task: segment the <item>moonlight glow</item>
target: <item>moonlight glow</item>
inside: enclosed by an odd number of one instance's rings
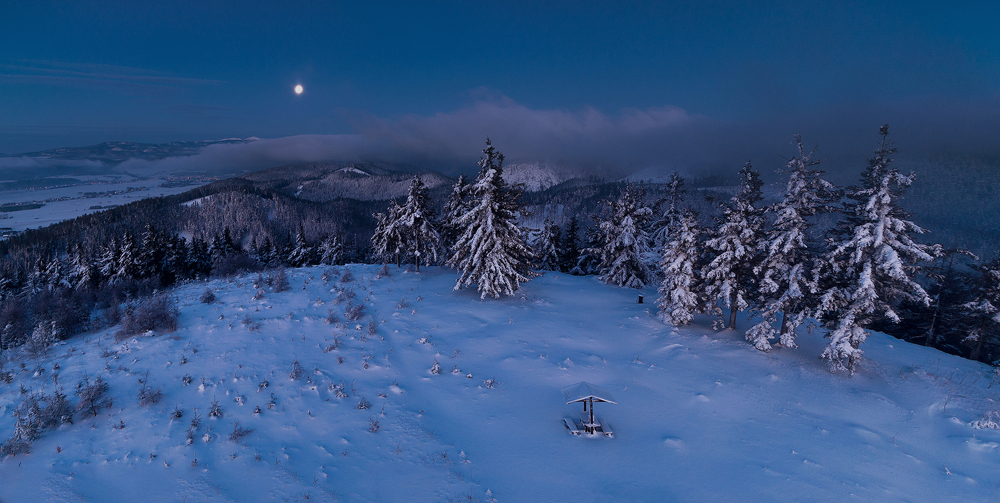
[[[294,88],[294,92],[297,94],[302,94],[303,90],[304,90],[302,85],[296,85]]]

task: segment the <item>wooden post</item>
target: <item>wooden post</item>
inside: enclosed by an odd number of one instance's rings
[[[593,408],[593,398],[589,398],[590,404],[590,423],[592,431],[593,432],[594,417]]]

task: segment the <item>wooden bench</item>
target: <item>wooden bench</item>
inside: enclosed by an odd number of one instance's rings
[[[565,427],[569,430],[572,435],[581,435],[581,430],[577,428],[575,423],[572,419],[568,418],[564,418],[563,420]]]

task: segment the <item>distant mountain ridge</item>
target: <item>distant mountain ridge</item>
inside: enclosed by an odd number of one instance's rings
[[[105,142],[94,145],[77,147],[65,147],[41,151],[7,155],[0,154],[0,157],[24,157],[43,158],[55,160],[72,160],[99,161],[112,165],[116,165],[130,159],[156,160],[170,157],[196,155],[205,146],[217,144],[223,144],[246,143],[258,139],[252,137],[245,139],[233,138],[217,140],[181,141],[158,144],[130,142]]]

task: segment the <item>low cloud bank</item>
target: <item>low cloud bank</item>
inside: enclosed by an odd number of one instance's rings
[[[252,141],[238,144],[216,144],[205,147],[196,155],[151,161],[134,159],[122,163],[118,169],[142,173],[197,172],[231,174],[296,163],[328,161],[351,162],[367,161],[399,163],[451,174],[474,172],[487,136],[506,155],[509,162],[545,162],[581,169],[584,173],[616,178],[641,169],[678,170],[687,175],[733,174],[748,158],[768,176],[795,153],[791,134],[801,133],[806,144],[820,146],[817,155],[834,178],[852,179],[863,167],[865,158],[876,147],[878,125],[888,122],[903,155],[918,155],[947,150],[981,154],[996,148],[993,140],[1000,131],[1000,100],[973,104],[926,101],[868,107],[863,105],[805,112],[798,116],[752,121],[720,121],[670,106],[622,110],[612,115],[589,107],[581,110],[533,109],[503,97],[475,102],[456,111],[425,116],[410,115],[389,119],[367,115],[353,118],[355,134],[303,135]],[[56,161],[20,157],[0,159],[0,169],[55,165]],[[90,161],[58,161],[82,166]]]

